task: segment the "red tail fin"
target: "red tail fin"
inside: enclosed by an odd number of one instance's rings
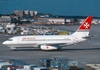
[[[86,19],[80,26],[75,33],[71,34],[73,35],[82,36],[80,37],[85,37],[89,35],[90,27],[91,29],[92,19],[93,17],[92,16],[88,16]]]
[[[92,18],[92,16],[88,16],[86,19],[78,29],[79,30],[89,30],[91,26],[93,16]]]

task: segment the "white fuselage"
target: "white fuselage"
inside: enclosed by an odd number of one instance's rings
[[[64,44],[68,45],[73,44],[84,41],[85,40],[87,40],[82,38],[83,37],[78,37],[71,35],[41,35],[37,36],[18,36],[10,38],[8,38],[10,39],[2,43],[4,44],[11,48],[24,47],[38,47],[38,45],[46,45],[44,44],[50,45],[63,44]]]

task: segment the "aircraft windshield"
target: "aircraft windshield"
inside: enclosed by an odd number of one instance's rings
[[[8,41],[13,41],[13,39],[8,39]]]

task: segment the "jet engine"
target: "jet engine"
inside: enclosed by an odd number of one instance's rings
[[[61,47],[60,46],[56,46],[44,45],[40,45],[40,48],[43,50],[61,50]]]

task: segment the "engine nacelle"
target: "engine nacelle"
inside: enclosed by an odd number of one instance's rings
[[[40,48],[43,50],[60,50],[62,48],[58,46],[53,46],[47,45],[40,45]]]

